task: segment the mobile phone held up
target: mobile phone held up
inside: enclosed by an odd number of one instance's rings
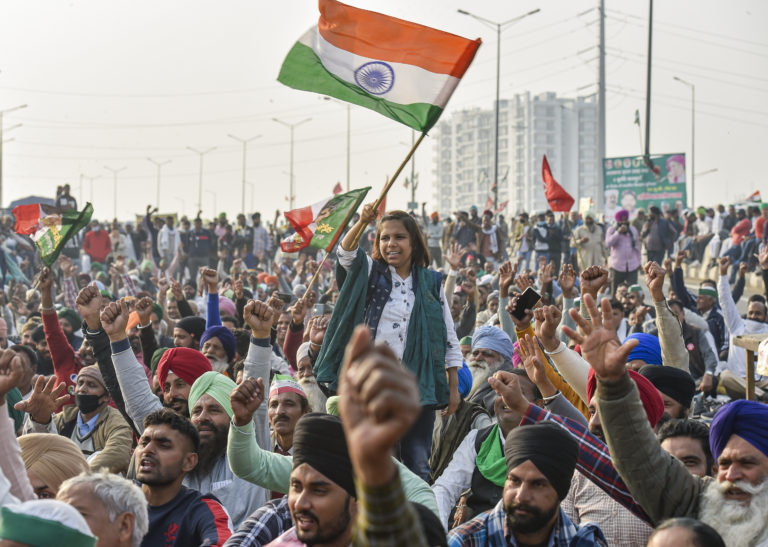
[[[293,295],[288,293],[277,292],[275,296],[286,304],[290,304],[291,303],[293,299]]]
[[[525,310],[528,309],[533,310],[534,306],[540,301],[541,297],[532,287],[528,287],[518,299],[515,309],[512,315],[519,320],[523,320],[525,317]]]

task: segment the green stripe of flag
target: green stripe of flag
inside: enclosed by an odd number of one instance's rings
[[[310,47],[297,42],[289,52],[280,70],[278,81],[292,88],[319,93],[368,108],[421,132],[426,132],[436,123],[442,112],[442,108],[431,104],[419,103],[403,105],[372,96],[356,85],[344,81],[327,71],[317,55]]]

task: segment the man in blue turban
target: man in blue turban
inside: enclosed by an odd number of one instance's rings
[[[514,367],[512,363],[512,357],[514,353],[514,347],[510,338],[502,329],[492,326],[482,326],[474,332],[472,339],[472,352],[466,357],[468,366],[472,375],[472,386],[467,397],[467,401],[482,404],[492,416],[494,412],[494,406],[495,394],[488,383],[488,378],[499,370],[511,371]]]
[[[631,369],[637,371],[645,365],[662,365],[662,356],[659,338],[650,334],[644,333],[635,333],[630,335],[626,338],[625,342],[636,339],[638,343],[629,355],[627,359],[627,366]]]
[[[200,340],[200,351],[210,360],[213,371],[229,374],[232,378],[230,367],[237,355],[236,348],[236,341],[232,332],[226,327],[220,325],[208,327],[204,332]]]

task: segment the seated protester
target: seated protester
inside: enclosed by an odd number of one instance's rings
[[[41,381],[36,385],[31,397],[19,404],[19,408],[30,414],[28,432],[44,432],[62,435],[74,441],[83,453],[90,465],[95,469],[104,467],[113,473],[124,473],[128,468],[133,441],[131,428],[117,409],[109,406],[111,400],[98,366],[93,365],[81,368],[76,380],[75,405],[67,405],[59,414],[54,414],[59,402],[56,396],[44,389]]]
[[[441,521],[445,527],[449,529],[493,507],[501,497],[505,477],[503,454],[504,439],[520,422],[521,416],[505,406],[501,397],[496,396],[494,404],[494,424],[480,429],[471,429],[453,454],[451,460],[432,486],[437,500]],[[522,369],[515,369],[511,372],[517,375],[528,399],[542,404],[541,394]],[[459,501],[463,493],[470,488],[472,492],[466,500]],[[455,518],[451,519],[455,506],[457,506]]]
[[[29,433],[18,438],[22,458],[29,480],[36,496],[41,499],[52,499],[56,497],[60,486],[65,480],[88,470],[88,465],[79,447],[71,440],[63,436],[40,433]]]
[[[688,418],[693,398],[696,391],[696,386],[691,375],[677,368],[652,365],[646,365],[639,370],[639,374],[648,379],[659,392],[664,402],[664,412],[670,417],[676,419]]]
[[[597,402],[614,464],[635,498],[655,522],[674,517],[693,517],[708,523],[721,534],[727,545],[760,545],[768,541],[768,529],[764,526],[768,515],[766,480],[768,473],[768,438],[764,425],[768,417],[768,407],[755,401],[735,401],[721,407],[714,416],[710,432],[710,447],[719,467],[716,480],[691,475],[682,463],[661,448],[650,426],[638,416],[639,400],[636,388],[627,375],[625,361],[632,344],[621,346],[610,334],[613,328],[612,319],[601,319],[593,305],[590,311],[591,324],[581,317],[576,318],[584,335],[569,330],[568,335],[588,350],[584,352],[597,377]]]
[[[576,441],[558,426],[547,422],[513,429],[506,439],[504,449],[506,472],[502,498],[493,509],[481,514],[449,532],[448,543],[451,547],[482,545],[556,545],[603,546],[607,543],[599,527],[590,523],[580,527],[573,524],[560,507],[561,502],[568,492],[578,456],[578,446]]]
[[[304,342],[299,348],[297,352],[297,372],[296,377],[300,386],[309,402],[310,411],[315,412],[325,412],[327,397],[318,383],[313,371],[310,356],[310,342]]]
[[[688,291],[685,284],[683,271],[681,265],[684,258],[684,253],[678,253],[675,260],[671,286],[675,293],[678,300],[682,302],[686,309],[703,317],[706,321],[710,332],[714,339],[716,352],[719,359],[724,359],[728,352],[729,342],[728,331],[718,302],[717,283],[713,280],[709,279],[702,281],[695,296]]]
[[[712,391],[714,387],[714,379],[719,361],[708,339],[709,331],[700,329],[686,321],[686,314],[682,303],[678,300],[668,300],[668,306],[681,322],[683,340],[689,355],[689,371],[700,390],[706,392]]]
[[[628,336],[624,341],[633,340],[639,341],[630,354],[627,361],[627,365],[631,370],[638,371],[645,366],[650,365],[662,366],[662,357],[661,348],[658,336],[653,335],[641,332],[636,332]]]
[[[140,544],[148,529],[148,518],[147,501],[140,488],[132,482],[114,474],[103,472],[87,472],[66,480],[61,486],[56,499],[74,507],[85,519],[92,533],[98,537],[98,546],[123,547],[134,547]]]
[[[467,397],[467,401],[482,404],[492,416],[495,406],[495,394],[488,384],[488,378],[499,370],[515,370],[512,361],[514,350],[513,343],[508,335],[500,328],[488,326],[483,326],[475,330],[472,336],[472,350],[470,360],[467,364],[472,374],[472,387]]]
[[[727,547],[719,533],[712,527],[700,521],[690,518],[674,518],[663,522],[655,529],[648,542],[647,547],[691,546],[696,547]]]
[[[290,376],[276,375],[272,381],[267,403],[268,411],[268,418],[272,431],[271,435],[272,439],[273,451],[280,454],[293,455],[293,438],[295,425],[299,419],[310,411],[307,397],[302,388]],[[274,493],[273,497],[282,497],[282,494]]]
[[[200,347],[200,341],[205,329],[205,319],[195,316],[189,316],[177,321],[173,330],[173,345],[176,347],[183,347],[196,349]]]
[[[744,349],[733,345],[733,337],[745,334],[768,333],[768,323],[766,323],[766,304],[758,301],[749,302],[746,319],[742,318],[732,297],[727,275],[727,268],[730,263],[729,258],[720,258],[720,277],[718,281],[718,287],[719,301],[729,334],[729,348],[725,368],[721,373],[719,380],[727,395],[733,399],[744,398],[746,393],[746,354]],[[768,401],[768,378],[755,374],[755,395],[759,400]]]
[[[658,429],[657,436],[661,447],[683,463],[688,471],[693,475],[701,477],[710,476],[716,471],[709,444],[709,428],[700,421],[687,419],[673,420],[668,421]]]
[[[231,377],[232,376],[231,365],[238,357],[236,349],[236,341],[234,335],[231,330],[224,326],[211,326],[206,329],[203,334],[200,341],[200,350],[210,362],[213,370]]]
[[[63,547],[96,547],[97,540],[86,521],[76,509],[65,503],[54,500],[35,500],[6,506],[0,508],[0,545],[10,547],[26,546],[33,547],[40,547],[52,545],[59,545]]]
[[[191,473],[183,480],[192,487],[199,487],[204,494],[214,492],[224,504],[232,507],[231,514],[237,523],[267,499],[265,491],[240,483],[230,472],[224,447],[227,427],[208,418],[214,413],[227,424],[229,410],[221,401],[228,400],[220,393],[232,391],[235,383],[228,383],[224,389],[216,376],[208,375],[195,395],[211,386],[218,403],[201,406],[199,416],[192,412],[193,423],[203,428],[203,438],[213,436],[209,443],[204,441],[203,463],[209,462],[212,468]],[[138,364],[125,347],[123,323],[128,315],[123,302],[110,304],[102,314],[102,324],[112,343],[113,360],[120,385],[125,397],[128,413],[141,432],[141,423],[147,415],[163,406],[154,395],[146,382],[140,381]],[[187,348],[173,348],[164,353],[158,365],[158,378],[164,385],[165,404],[180,414],[190,414],[189,406],[194,384],[210,370],[210,362],[198,351]],[[252,332],[252,342],[245,361],[244,374],[246,378],[256,377],[269,379],[269,361],[271,353],[269,343],[272,311],[266,304],[250,302],[245,306],[244,317]],[[252,430],[260,445],[265,447],[269,445],[266,415],[264,410],[257,415],[256,425]],[[221,380],[227,379],[221,374]]]
[[[183,486],[184,479],[197,465],[200,440],[198,432],[188,419],[168,409],[160,409],[147,415],[142,424],[142,434],[135,452],[135,476],[148,503],[149,528],[141,544],[146,547],[163,546],[222,545],[232,533],[231,522],[225,509],[215,497]]]

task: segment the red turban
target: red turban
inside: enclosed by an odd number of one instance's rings
[[[633,370],[628,370],[630,377],[635,383],[637,387],[651,427],[655,427],[664,412],[664,403],[662,398],[655,386],[646,378]],[[596,388],[596,379],[594,369],[590,368],[588,377],[587,390],[588,401],[593,398]]]
[[[266,272],[262,272],[257,275],[257,279],[259,283],[264,283],[267,276],[268,278],[269,274]]]
[[[194,349],[177,347],[169,349],[164,353],[159,362],[157,368],[157,375],[160,386],[164,386],[168,373],[172,372],[191,386],[199,376],[208,371],[212,370],[210,362],[200,351]]]
[[[264,282],[268,285],[273,284],[271,285],[279,286],[279,281],[277,277],[278,276],[266,276]]]

